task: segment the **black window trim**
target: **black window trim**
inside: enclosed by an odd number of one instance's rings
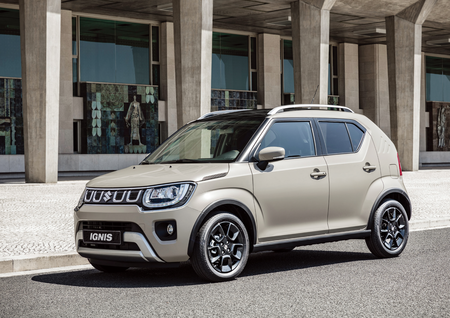
[[[314,118],[317,127],[319,132],[319,138],[321,143],[322,151],[322,156],[340,155],[358,153],[364,140],[366,136],[367,129],[358,122],[354,120],[350,119],[332,118]],[[320,127],[320,122],[325,122],[344,123],[346,128],[347,133],[349,138],[350,144],[352,148],[352,152],[344,152],[340,153],[328,154],[326,147],[325,140],[322,131]],[[363,131],[363,136],[357,148],[353,150],[353,143],[351,139],[351,136],[348,129],[347,124],[353,124]]]

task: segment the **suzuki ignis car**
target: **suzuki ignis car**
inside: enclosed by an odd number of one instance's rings
[[[288,251],[298,246],[350,239],[365,239],[369,249],[375,256],[383,258],[398,256],[406,246],[409,232],[408,221],[411,217],[411,206],[402,178],[402,171],[395,146],[385,134],[365,116],[353,113],[349,108],[312,105],[279,106],[271,110],[224,111],[208,114],[184,126],[138,165],[101,176],[89,182],[74,213],[76,246],[77,252],[88,259],[96,269],[107,272],[124,270],[130,267],[150,267],[155,264],[171,265],[189,260],[197,274],[206,280],[220,281],[233,279],[243,271],[250,253],[262,251]]]

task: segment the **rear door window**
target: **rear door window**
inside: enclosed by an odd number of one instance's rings
[[[353,152],[353,150],[348,131],[344,122],[327,122],[321,121],[319,123],[325,143],[326,150],[329,155],[334,154],[349,153]]]

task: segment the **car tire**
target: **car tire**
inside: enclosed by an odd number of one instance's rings
[[[409,226],[407,213],[402,205],[397,200],[387,200],[380,205],[373,216],[371,237],[366,238],[366,243],[370,251],[376,256],[380,258],[386,258],[399,256],[406,246],[409,235]]]
[[[90,264],[96,269],[103,272],[110,273],[116,273],[124,271],[128,269],[130,267],[120,267],[114,266],[102,265],[98,264],[93,261],[89,259]]]
[[[224,212],[220,212],[206,221],[199,231],[197,235],[193,253],[191,259],[191,263],[196,273],[202,278],[209,281],[215,282],[231,280],[237,277],[243,270],[248,260],[249,248],[249,240],[246,228],[240,219],[234,215]]]

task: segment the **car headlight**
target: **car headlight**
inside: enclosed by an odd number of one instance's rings
[[[160,187],[156,187],[152,188],[146,190],[143,196],[142,203],[145,207],[150,208],[162,208],[172,206],[180,206],[187,202],[192,194],[195,186],[194,184],[186,183],[180,184],[174,184]]]
[[[79,200],[77,205],[74,210],[76,212],[78,212],[81,207],[82,207],[84,203],[84,199],[86,191],[86,189],[85,189],[82,194]]]

